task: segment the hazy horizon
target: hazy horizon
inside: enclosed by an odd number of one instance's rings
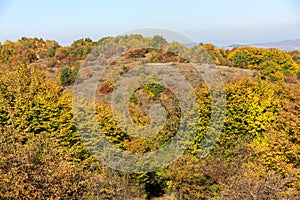
[[[0,42],[7,40],[15,41],[23,37],[34,37],[55,40],[64,46],[69,45],[75,40],[88,37],[95,40],[108,36],[115,36],[127,31],[142,28],[152,27],[172,30],[183,34],[197,42],[212,43],[220,46],[239,43],[245,44],[267,42],[273,42],[296,39],[300,39],[300,16],[298,10],[300,3],[296,0],[272,0],[258,1],[258,0],[243,2],[235,0],[223,1],[219,0],[205,1],[199,1],[193,0],[188,2],[174,1],[159,1],[155,0],[150,2],[133,0],[131,1],[118,1],[114,0],[102,2],[98,1],[65,1],[61,2],[56,0],[44,2],[34,1],[9,1],[5,0],[0,2],[0,25],[1,29]]]

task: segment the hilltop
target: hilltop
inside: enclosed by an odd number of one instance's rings
[[[298,199],[300,188],[300,134],[299,130],[300,102],[300,52],[252,47],[235,47],[231,49],[218,48],[212,44],[199,44],[189,48],[177,42],[168,43],[163,37],[144,38],[140,35],[109,37],[94,41],[88,38],[75,41],[69,46],[62,46],[55,41],[32,38],[22,38],[15,42],[7,41],[0,46],[0,199],[137,199],[204,199]]]

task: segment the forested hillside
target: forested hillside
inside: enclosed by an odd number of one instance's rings
[[[212,44],[202,44],[189,48],[176,42],[169,43],[160,36],[145,38],[140,35],[109,37],[94,41],[88,38],[77,40],[70,46],[62,46],[55,41],[32,38],[22,38],[16,42],[7,41],[0,45],[0,199],[193,199],[300,199],[300,52],[296,51],[287,52],[276,49],[266,49],[251,47],[240,47],[229,50],[217,48]],[[79,69],[87,62],[93,62],[92,54],[102,45],[112,45],[118,43],[118,49],[109,48],[105,50],[113,52],[126,50],[131,44],[148,48],[138,48],[114,59],[108,58],[107,71],[99,80],[95,96],[98,124],[108,140],[122,149],[137,153],[154,151],[165,146],[176,134],[180,117],[180,104],[170,89],[158,84],[146,84],[138,89],[130,96],[128,105],[132,121],[142,127],[150,123],[149,109],[152,104],[163,104],[167,118],[163,127],[155,136],[138,138],[128,135],[118,124],[111,109],[111,97],[119,79],[129,73],[142,73],[152,64],[171,65],[189,81],[197,98],[198,115],[196,135],[182,156],[170,165],[150,172],[138,173],[130,173],[113,169],[105,165],[92,154],[82,140],[75,122],[72,107],[72,89],[75,82],[90,78],[93,74],[89,70]],[[225,85],[226,103],[224,125],[213,149],[204,157],[200,157],[205,136],[209,129],[213,102],[209,88],[192,67],[192,63],[203,63],[219,70]],[[181,83],[177,82],[175,88]],[[77,77],[79,70],[81,75]]]

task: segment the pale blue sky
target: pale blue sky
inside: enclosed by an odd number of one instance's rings
[[[151,27],[164,28],[177,31],[190,37],[198,42],[211,42],[219,45],[235,43],[247,43],[277,41],[300,38],[300,1],[296,0],[190,0],[183,1],[175,0],[108,0],[100,1],[84,0],[80,1],[72,0],[51,0],[47,1],[37,0],[0,0],[0,41],[2,42],[8,39],[14,41],[24,36],[29,37],[36,37],[46,39],[53,39],[64,45],[69,45],[76,39],[84,37],[88,37],[97,40],[105,36],[117,35],[123,32],[138,28]]]

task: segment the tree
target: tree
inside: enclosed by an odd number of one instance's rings
[[[162,36],[157,35],[155,36],[154,36],[150,42],[150,47],[155,48],[161,48],[165,45],[167,44],[166,38],[165,40]]]

